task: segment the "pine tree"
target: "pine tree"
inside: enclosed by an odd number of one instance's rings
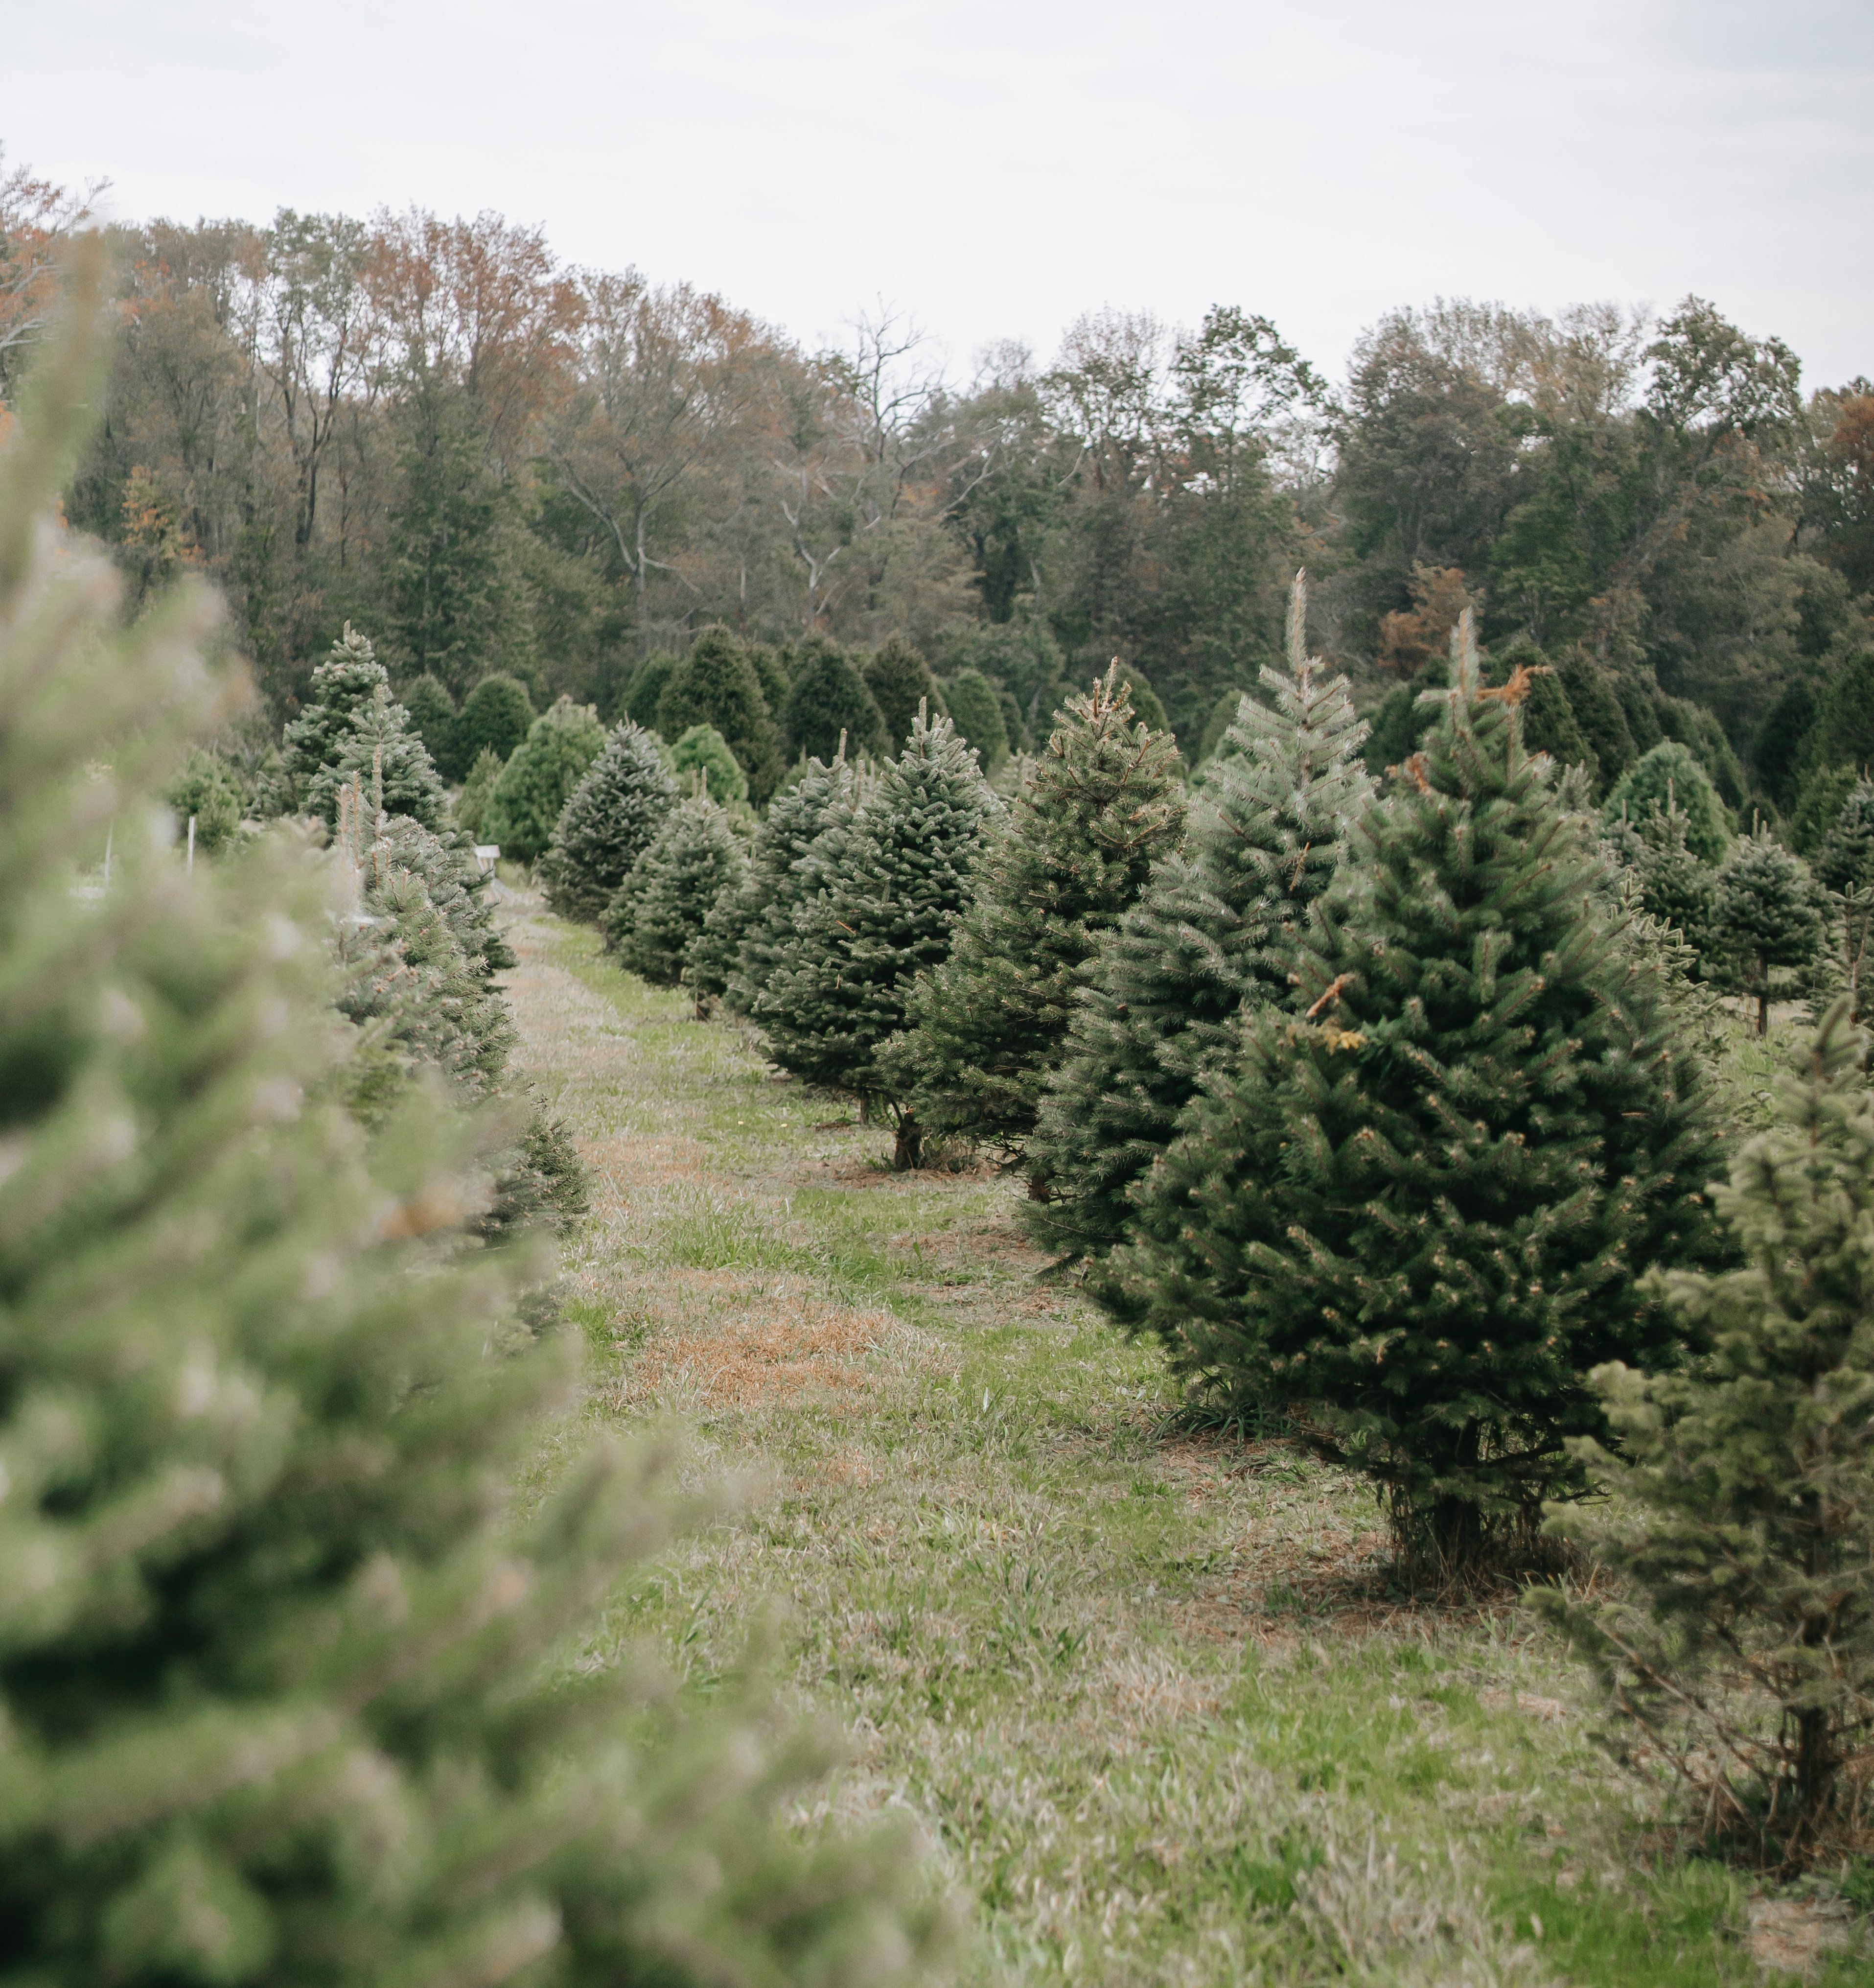
[[[469,837],[479,840],[481,820],[488,798],[502,769],[503,762],[490,748],[483,747],[470,768],[454,806],[454,813],[459,827]]]
[[[1522,705],[1523,735],[1528,750],[1547,752],[1558,766],[1579,765],[1586,771],[1592,790],[1599,792],[1606,783],[1598,756],[1580,725],[1562,678],[1538,646],[1525,636],[1512,641],[1490,658],[1490,680],[1500,684],[1511,680],[1520,668],[1528,685]]]
[[[1585,1439],[1572,1446],[1613,1498],[1609,1507],[1558,1512],[1557,1528],[1583,1543],[1619,1584],[1595,1603],[1541,1591],[1533,1598],[1594,1665],[1619,1712],[1682,1771],[1698,1800],[1700,1827],[1792,1872],[1830,1854],[1843,1822],[1844,1769],[1874,1728],[1874,1098],[1866,1080],[1867,1041],[1849,1024],[1845,1002],[1832,1008],[1778,1084],[1774,1125],[1746,1145],[1713,1197],[1743,1261],[1720,1275],[1673,1275],[1663,1287],[1684,1339],[1704,1349],[1688,1371],[1649,1374],[1613,1363],[1594,1374],[1620,1454]]]
[[[504,766],[534,724],[535,715],[525,688],[511,675],[498,674],[483,678],[464,699],[453,732],[453,762],[444,769],[451,778],[465,777],[483,750],[491,751]]]
[[[512,859],[531,862],[545,850],[566,803],[604,746],[606,736],[591,707],[577,705],[563,695],[533,724],[498,776],[482,812],[480,833],[485,843],[496,844]]]
[[[405,707],[391,701],[385,685],[375,685],[370,701],[354,712],[346,727],[329,743],[330,758],[314,773],[304,787],[309,810],[336,824],[339,793],[356,779],[373,781],[380,790],[385,811],[413,819],[433,831],[445,827],[448,810],[443,786],[421,739],[412,729]]]
[[[1739,840],[1717,879],[1714,938],[1743,992],[1757,998],[1758,1036],[1767,1033],[1768,1009],[1778,969],[1807,965],[1821,948],[1824,935],[1807,866],[1776,841],[1761,823],[1751,836]]]
[[[980,670],[970,668],[951,678],[944,687],[947,709],[961,738],[977,749],[984,772],[991,775],[1008,755],[1011,746],[1009,733],[995,687]]]
[[[1633,733],[1608,671],[1589,652],[1577,646],[1565,655],[1556,668],[1556,680],[1566,695],[1573,718],[1595,757],[1602,792],[1616,783],[1639,756]]]
[[[1866,980],[1870,941],[1874,939],[1874,783],[1863,779],[1852,789],[1824,841],[1815,866],[1816,881],[1823,888],[1826,905],[1822,959],[1828,991],[1845,990],[1850,1002],[1850,1019],[1859,1023],[1863,1016],[1862,989]]]
[[[921,712],[901,754],[884,766],[834,851],[825,888],[798,913],[793,933],[753,1008],[775,1062],[808,1081],[856,1094],[867,1115],[882,1102],[898,1117],[900,1165],[917,1164],[916,1121],[889,1092],[877,1057],[884,1042],[903,1026],[912,982],[947,955],[955,921],[970,899],[991,812],[997,809],[970,752],[946,718],[930,723]]]
[[[678,801],[679,789],[654,735],[627,719],[615,728],[569,796],[559,816],[540,866],[550,906],[566,918],[596,922],[641,854],[650,845]]]
[[[649,730],[657,729],[659,706],[663,691],[677,664],[678,658],[666,651],[657,651],[643,659],[632,674],[624,695],[624,715]]]
[[[1792,848],[1806,857],[1818,854],[1830,828],[1864,773],[1857,764],[1839,763],[1817,766],[1805,777],[1788,826]]]
[[[894,750],[879,708],[856,667],[846,652],[824,638],[815,637],[802,644],[794,655],[789,691],[782,718],[788,750],[796,757],[816,757],[829,762],[836,756],[842,735],[852,759]]]
[[[723,998],[735,1012],[748,1015],[779,958],[793,939],[796,912],[823,888],[835,847],[850,827],[858,785],[842,752],[830,766],[812,759],[773,800],[754,837],[747,874],[739,888],[720,896],[688,955],[691,982],[704,997]]]
[[[234,770],[225,758],[211,749],[191,748],[181,773],[167,788],[163,796],[175,815],[179,835],[185,837],[189,820],[195,820],[195,847],[204,854],[214,854],[235,840],[245,811],[245,795]]]
[[[1101,1258],[1119,1240],[1128,1219],[1129,1185],[1170,1141],[1201,1069],[1231,1044],[1238,1008],[1291,999],[1289,949],[1297,927],[1333,877],[1350,825],[1362,815],[1372,790],[1358,756],[1365,735],[1344,677],[1330,677],[1305,648],[1305,593],[1297,579],[1288,620],[1288,669],[1262,672],[1269,705],[1245,697],[1191,812],[1187,848],[1160,861],[1139,903],[1123,916],[1087,969],[1088,988],[1026,1151],[1050,1198],[1028,1204],[1023,1214],[1036,1241],[1071,1258]],[[1119,1297],[1092,1264],[1089,1290],[1109,1305]]]
[[[778,735],[753,664],[741,644],[728,630],[718,627],[703,630],[667,681],[658,703],[657,729],[667,740],[674,741],[694,725],[710,725],[722,736],[748,780],[750,798],[758,805],[765,803],[778,784],[782,765]]]
[[[718,803],[699,793],[677,806],[618,888],[606,910],[604,925],[608,947],[616,952],[621,964],[655,986],[675,986],[682,980],[687,952],[720,897],[738,890],[746,871],[746,854],[726,812]],[[704,1010],[704,996],[698,991],[698,1016]]]
[[[157,827],[154,798],[226,688],[204,644],[214,621],[201,594],[181,587],[137,626],[115,624],[111,570],[56,523],[80,407],[103,397],[83,343],[104,306],[104,255],[80,243],[79,330],[15,402],[0,470],[0,1067],[8,1070],[0,1438],[8,1477],[0,1520],[0,1723],[8,1753],[0,1820],[0,1946],[8,1975],[49,1988],[196,1983],[517,1982],[862,1983],[917,1976],[931,1951],[932,1912],[905,1901],[913,1875],[888,1841],[800,1850],[787,1817],[826,1760],[722,1696],[677,1719],[631,1661],[567,1668],[565,1650],[602,1644],[604,1609],[663,1530],[644,1462],[603,1442],[555,1462],[556,1491],[537,1504],[509,1489],[539,1459],[542,1415],[569,1398],[570,1342],[528,1343],[511,1294],[541,1267],[538,1246],[463,1249],[451,1226],[481,1195],[485,1128],[419,1090],[373,1141],[335,1105],[323,881],[284,838],[186,871]],[[93,861],[114,817],[113,874],[75,888],[74,855]]]
[[[726,805],[745,803],[750,798],[747,779],[721,733],[711,725],[695,725],[687,729],[670,748],[671,767],[680,786],[686,789],[698,785],[713,798]]]
[[[943,964],[916,983],[907,1006],[907,1031],[882,1058],[889,1085],[910,1100],[925,1134],[961,1134],[1017,1155],[1032,1129],[1046,1074],[1061,1059],[1083,968],[1102,937],[1141,894],[1154,860],[1180,840],[1185,813],[1175,746],[1167,732],[1139,723],[1116,666],[1087,697],[1072,698],[1015,803],[1011,820],[983,860],[976,894]]]
[[[893,635],[878,647],[864,665],[863,680],[880,711],[890,751],[898,749],[909,735],[920,705],[934,716],[946,715],[946,708],[925,658],[901,635]]]
[[[1756,777],[1775,806],[1787,815],[1794,810],[1799,798],[1805,752],[1821,708],[1814,685],[1800,677],[1786,686],[1762,721],[1753,742],[1751,755]]]
[[[275,783],[283,811],[309,809],[310,786],[322,769],[336,762],[338,740],[381,688],[388,693],[389,681],[369,639],[346,621],[341,636],[313,672],[311,700],[285,729]]]
[[[1701,975],[1720,965],[1722,948],[1716,926],[1718,891],[1717,875],[1689,846],[1687,816],[1676,805],[1675,792],[1670,786],[1664,810],[1655,806],[1632,839],[1631,864],[1639,884],[1644,908],[1649,915],[1679,931],[1699,962]]]
[[[1541,1500],[1582,1488],[1563,1442],[1604,1426],[1587,1371],[1617,1357],[1667,1364],[1680,1346],[1675,1327],[1639,1280],[1649,1266],[1697,1261],[1710,1243],[1702,1190],[1717,1155],[1707,1079],[1678,1033],[1663,977],[1626,942],[1592,824],[1558,800],[1552,762],[1523,749],[1515,700],[1522,685],[1481,689],[1467,611],[1455,637],[1454,682],[1422,748],[1356,833],[1358,851],[1297,939],[1292,1000],[1251,1010],[1231,1054],[1207,1070],[1172,1144],[1139,1195],[1135,1237],[1111,1264],[1140,1326],[1158,1334],[1180,1372],[1239,1404],[1286,1405],[1322,1454],[1368,1473],[1387,1497],[1403,1563],[1441,1581],[1467,1577],[1496,1555],[1528,1545]]]
[[[454,700],[439,678],[427,672],[406,685],[399,694],[399,699],[410,715],[411,727],[423,742],[434,766],[446,779],[458,777],[454,735],[458,715]]]
[[[1636,824],[1643,824],[1654,806],[1664,811],[1670,800],[1686,816],[1687,845],[1700,860],[1714,864],[1722,862],[1732,839],[1723,806],[1708,775],[1687,746],[1676,741],[1663,741],[1641,756],[1611,787],[1603,806],[1603,820],[1610,825],[1624,816]]]

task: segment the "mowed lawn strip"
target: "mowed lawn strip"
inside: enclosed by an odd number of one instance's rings
[[[1017,1186],[982,1172],[891,1175],[887,1130],[858,1126],[837,1100],[774,1079],[755,1040],[730,1023],[696,1023],[687,995],[650,989],[605,959],[596,938],[522,901],[513,935],[522,965],[509,979],[525,1070],[569,1121],[596,1177],[593,1216],[566,1254],[569,1306],[593,1347],[587,1415],[623,1430],[683,1425],[686,1482],[740,1482],[741,1508],[671,1549],[615,1611],[597,1659],[648,1639],[695,1691],[734,1674],[761,1611],[780,1608],[782,1668],[802,1699],[852,1733],[852,1761],[827,1790],[826,1816],[908,1809],[930,1836],[941,1872],[977,1902],[975,1979],[1120,1983],[1366,1980],[1690,1984],[1755,1981],[1751,1885],[1710,1865],[1654,1866],[1642,1821],[1656,1794],[1619,1773],[1593,1743],[1576,1674],[1515,1610],[1440,1613],[1386,1591],[1376,1510],[1364,1487],[1281,1445],[1190,1441],[1162,1433],[1174,1398],[1152,1352],[1129,1344],[1066,1287],[1043,1281],[1011,1219]],[[1851,1976],[1795,1925],[1822,1980]]]

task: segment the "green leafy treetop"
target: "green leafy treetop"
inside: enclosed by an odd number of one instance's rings
[[[1521,685],[1481,690],[1467,613],[1457,633],[1454,681],[1422,747],[1356,831],[1352,860],[1297,939],[1292,1000],[1249,1011],[1233,1055],[1207,1071],[1173,1144],[1139,1192],[1136,1238],[1112,1262],[1140,1324],[1159,1334],[1181,1372],[1235,1404],[1286,1406],[1323,1455],[1367,1472],[1388,1498],[1402,1561],[1441,1584],[1531,1546],[1541,1500],[1584,1488],[1564,1442],[1604,1427],[1588,1370],[1616,1357],[1671,1364],[1680,1334],[1642,1275],[1652,1266],[1697,1263],[1712,1245],[1702,1191],[1717,1153],[1707,1079],[1680,1033],[1663,976],[1624,931],[1591,822],[1558,799],[1551,760],[1524,751],[1514,700]]]
[[[504,766],[531,729],[535,715],[526,689],[512,676],[498,673],[483,678],[464,699],[451,734],[452,760],[444,769],[451,778],[464,778],[482,750],[491,751]]]
[[[1710,864],[1722,861],[1732,840],[1724,807],[1708,775],[1687,746],[1668,739],[1656,745],[1629,766],[1609,791],[1603,807],[1603,819],[1610,826],[1624,816],[1636,824],[1643,823],[1653,806],[1663,810],[1670,801],[1685,814],[1687,845],[1695,856]]]
[[[991,775],[1011,751],[1008,731],[995,687],[980,670],[969,668],[951,679],[944,688],[947,708],[961,737],[978,749],[984,772]]]
[[[708,725],[721,733],[747,779],[750,798],[758,805],[765,803],[779,783],[782,766],[778,734],[766,703],[756,669],[741,643],[724,627],[703,630],[667,679],[658,702],[657,729],[666,739],[675,740],[694,725]]]
[[[405,708],[391,701],[385,685],[380,684],[328,747],[331,756],[305,785],[306,797],[311,811],[336,826],[339,791],[356,779],[376,784],[386,812],[411,818],[433,831],[445,827],[449,812],[442,784],[421,739],[411,729]]]
[[[102,395],[83,339],[54,346],[0,452],[0,949],[11,997],[0,1010],[8,1161],[0,1194],[0,1446],[8,1473],[0,1519],[0,1718],[8,1759],[0,1807],[0,1940],[9,1974],[46,1988],[304,1983],[859,1983],[920,1977],[937,1929],[903,1838],[798,1847],[787,1817],[827,1758],[730,1692],[675,1718],[640,1668],[566,1657],[605,1646],[604,1611],[665,1530],[646,1459],[601,1441],[555,1467],[554,1494],[531,1510],[511,1490],[539,1457],[542,1414],[570,1398],[572,1347],[512,1325],[511,1294],[542,1269],[540,1245],[461,1250],[451,1234],[485,1193],[484,1127],[417,1087],[373,1141],[329,1097],[345,1032],[330,1026],[324,871],[287,837],[186,873],[160,827],[154,799],[226,689],[204,658],[205,597],[182,587],[133,627],[114,621],[110,570],[59,535],[55,509],[76,445],[74,411]],[[103,307],[104,256],[80,245],[83,333]],[[74,854],[95,861],[114,816],[112,885],[74,891]]]
[[[687,953],[718,898],[739,888],[746,871],[746,853],[722,806],[701,793],[684,801],[670,813],[657,836],[636,860],[606,909],[605,928],[608,945],[616,951],[621,964],[653,985],[676,986],[682,979]],[[707,995],[697,990],[698,1015],[705,1010]]]
[[[457,823],[464,833],[479,840],[481,819],[488,800],[502,769],[503,763],[489,748],[484,747],[478,753],[465,779],[453,810]]]
[[[743,772],[720,732],[709,725],[690,726],[676,741],[670,751],[671,766],[682,789],[698,786],[714,799],[725,804],[745,803],[748,800],[748,786]]]
[[[558,818],[542,864],[549,904],[564,917],[596,921],[638,857],[653,840],[678,800],[678,787],[655,735],[627,719],[615,727],[567,800]]]
[[[857,781],[841,752],[830,766],[812,759],[775,798],[755,833],[746,875],[738,889],[720,895],[687,955],[691,982],[704,998],[723,998],[735,1012],[748,1015],[777,962],[794,937],[795,914],[824,886],[829,863],[849,827],[856,801]]]
[[[1714,1276],[1680,1272],[1664,1280],[1664,1293],[1684,1337],[1706,1349],[1690,1369],[1650,1374],[1612,1362],[1593,1374],[1620,1454],[1589,1438],[1572,1445],[1612,1502],[1557,1511],[1555,1527],[1587,1547],[1617,1582],[1595,1603],[1552,1590],[1533,1598],[1587,1657],[1648,1751],[1677,1765],[1700,1810],[1693,1826],[1788,1872],[1842,1853],[1852,1819],[1844,1770],[1874,1729],[1874,1100],[1866,1070],[1867,1043],[1838,1002],[1779,1081],[1774,1124],[1741,1151],[1713,1199],[1742,1256],[1741,1266]]]
[[[1200,1070],[1231,1046],[1238,1007],[1292,1000],[1290,952],[1298,924],[1334,877],[1349,828],[1369,805],[1372,786],[1359,757],[1366,733],[1343,676],[1331,676],[1305,649],[1305,591],[1298,577],[1288,617],[1288,669],[1263,671],[1268,705],[1244,697],[1192,810],[1187,847],[1160,860],[1141,898],[1120,920],[1087,969],[1088,989],[1028,1147],[1028,1159],[1051,1197],[1031,1202],[1023,1213],[1038,1242],[1071,1257],[1102,1258],[1125,1232],[1129,1185],[1169,1141]],[[1119,1300],[1092,1263],[1088,1286],[1105,1303]]]
[[[930,722],[920,713],[901,753],[874,780],[846,834],[833,827],[825,888],[797,915],[794,930],[753,1009],[776,1063],[805,1080],[856,1094],[867,1115],[880,1101],[891,1106],[900,1121],[899,1164],[917,1164],[915,1117],[899,1109],[878,1057],[883,1043],[904,1025],[907,1000],[917,975],[935,969],[948,954],[956,920],[971,898],[987,826],[1000,806],[988,792],[971,752],[945,718]]]
[[[892,752],[903,742],[891,740],[877,705],[859,671],[846,653],[823,637],[812,637],[802,644],[795,654],[782,722],[788,751],[797,757],[817,757],[829,762],[837,754],[842,735],[852,759]]]
[[[880,712],[891,751],[897,749],[909,734],[921,705],[934,716],[945,715],[947,709],[925,658],[902,636],[893,634],[877,648],[865,664],[863,678]]]
[[[532,725],[497,779],[482,812],[480,833],[484,844],[498,845],[508,857],[530,863],[545,850],[566,802],[605,745],[606,735],[591,707],[578,705],[563,695]]]
[[[1062,1055],[1082,969],[1101,937],[1140,894],[1155,860],[1180,842],[1185,813],[1176,749],[1169,734],[1137,722],[1116,665],[1088,695],[1071,699],[1015,803],[1009,823],[983,860],[976,896],[959,925],[948,958],[915,986],[907,1007],[908,1034],[895,1042],[884,1060],[927,1134],[961,1134],[1018,1154],[1032,1128],[1046,1074]]]
[[[1824,932],[1808,867],[1774,840],[1761,823],[1751,836],[1739,840],[1718,877],[1715,938],[1744,992],[1757,997],[1757,1033],[1765,1035],[1776,969],[1801,967],[1812,962],[1822,945]]]
[[[313,672],[311,700],[285,729],[275,782],[282,803],[289,810],[310,810],[310,786],[322,769],[335,760],[339,739],[381,689],[389,695],[388,674],[376,660],[371,641],[347,622],[341,636]]]

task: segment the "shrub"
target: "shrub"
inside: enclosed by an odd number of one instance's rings
[[[707,725],[696,725],[687,730],[671,747],[671,766],[680,787],[686,790],[699,785],[712,798],[726,805],[743,803],[748,800],[748,783],[738,762],[719,732]]]
[[[856,667],[844,651],[822,638],[813,637],[796,651],[782,722],[788,750],[796,757],[815,757],[829,763],[839,755],[843,733],[846,753],[851,759],[892,750],[883,715]]]
[[[564,917],[596,921],[633,864],[655,837],[676,804],[679,789],[655,736],[629,719],[616,726],[569,796],[557,820],[542,865],[549,904]]]
[[[711,627],[700,633],[667,682],[657,705],[657,729],[667,740],[676,740],[695,725],[711,725],[724,739],[746,778],[749,797],[758,805],[765,803],[778,783],[782,767],[778,736],[753,664],[740,642],[725,628]]]
[[[606,736],[591,707],[576,705],[563,695],[531,726],[495,782],[481,816],[480,833],[484,843],[498,844],[509,857],[531,862],[545,851],[568,799],[604,747]]]
[[[451,758],[445,770],[451,779],[464,777],[483,750],[491,751],[505,766],[535,722],[535,712],[525,688],[512,676],[498,673],[483,678],[464,699],[452,732]]]

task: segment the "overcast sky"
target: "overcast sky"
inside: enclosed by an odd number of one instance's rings
[[[1391,305],[1457,294],[1545,307],[1594,298],[1666,306],[1696,290],[1754,333],[1786,338],[1815,385],[1874,370],[1874,0],[1295,0],[967,1],[941,5],[899,0],[322,0],[305,8],[250,0],[64,0],[10,7],[0,48],[0,134],[9,158],[71,182],[107,177],[118,218],[269,217],[279,206],[358,211],[408,204],[542,223],[562,259],[693,281],[816,343],[880,296],[916,313],[964,374],[985,341],[1015,336],[1046,355],[1079,312],[1109,303],[1191,324],[1220,300],[1263,313],[1336,375],[1358,330]]]

